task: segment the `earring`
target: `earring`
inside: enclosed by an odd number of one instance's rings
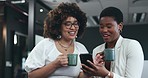
[[[122,29],[119,29],[120,33],[122,32]]]
[[[74,37],[77,38],[77,37],[78,36]]]
[[[61,39],[61,35],[58,35],[57,38],[60,39]]]

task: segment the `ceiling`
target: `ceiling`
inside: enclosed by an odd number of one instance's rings
[[[124,25],[128,25],[135,24],[133,25],[140,24],[148,24],[148,0],[36,0],[36,7],[35,11],[36,15],[35,20],[37,24],[39,27],[39,29],[44,29],[42,28],[43,24],[43,21],[45,18],[49,10],[54,9],[59,3],[64,2],[73,2],[77,3],[80,7],[86,14],[88,19],[87,26],[88,27],[94,27],[99,26],[99,22],[98,21],[99,15],[102,10],[107,7],[112,6],[119,8],[123,12],[124,18]],[[20,8],[27,13],[28,13],[28,4],[29,0],[10,0],[15,2],[20,1],[22,2],[27,1],[24,3],[13,3],[15,4]],[[40,12],[41,8],[44,11]]]
[[[112,6],[119,8],[120,8],[123,13],[124,17],[124,23],[125,25],[134,24],[148,24],[148,0],[41,0],[42,4],[43,2],[44,4],[52,9],[56,7],[57,7],[58,4],[62,2],[73,2],[77,3],[80,7],[86,14],[88,18],[87,26],[89,27],[98,26],[99,26],[98,23],[98,19],[99,15],[102,10],[103,9],[107,7]],[[48,12],[48,10],[44,10],[47,12]]]

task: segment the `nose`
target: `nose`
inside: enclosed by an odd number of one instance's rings
[[[108,30],[107,26],[106,28],[105,26],[102,30],[102,32],[107,32]]]
[[[75,25],[72,24],[70,28],[71,29],[75,29]]]

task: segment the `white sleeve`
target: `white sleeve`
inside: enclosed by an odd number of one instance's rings
[[[113,78],[124,78],[126,77],[123,77],[115,73],[113,73],[113,77],[114,76]]]
[[[80,53],[81,54],[89,53],[85,46],[82,44],[78,42],[76,42],[76,47]]]
[[[126,57],[127,58],[127,62],[125,74],[125,77],[122,77],[114,73],[114,78],[141,78],[143,67],[144,63],[144,59],[143,52],[142,48],[139,42],[134,40],[132,42],[131,41],[127,47],[127,51],[128,53]]]
[[[26,71],[29,72],[33,70],[41,67],[45,65],[45,60],[47,56],[46,57],[45,50],[45,46],[46,48],[45,44],[47,44],[46,40],[43,40],[39,42],[33,49],[28,56],[26,62],[25,61],[25,66],[24,66]]]
[[[93,59],[95,59],[97,53],[103,52],[105,48],[105,44],[101,44],[103,45],[100,45],[93,49]]]
[[[141,46],[139,42],[134,40],[133,43],[132,41],[128,47],[128,53],[129,51],[127,58],[127,63],[126,74],[128,78],[141,78],[141,76],[143,68],[144,60],[143,51]]]

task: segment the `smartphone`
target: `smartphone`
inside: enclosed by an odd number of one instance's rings
[[[80,54],[80,57],[81,63],[87,65],[89,67],[93,67],[86,61],[89,60],[92,62],[93,62],[92,55],[93,54]],[[83,68],[83,67],[82,66],[82,68]]]

